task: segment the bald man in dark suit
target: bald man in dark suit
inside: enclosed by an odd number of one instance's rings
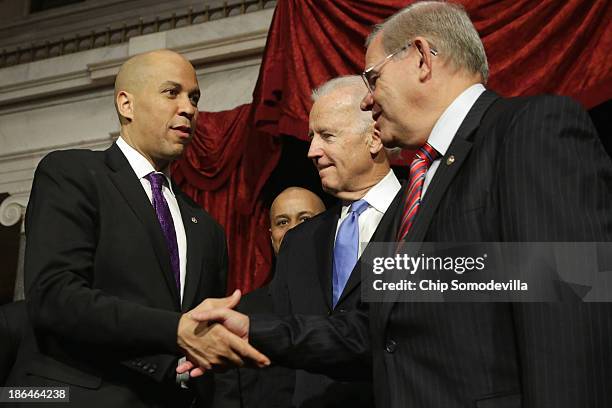
[[[169,164],[182,154],[191,139],[196,122],[200,92],[194,68],[183,56],[168,50],[160,50],[130,58],[121,68],[115,82],[115,103],[121,126],[121,137],[106,151],[73,150],[54,152],[46,156],[37,167],[26,215],[27,242],[25,260],[26,300],[34,334],[21,349],[8,384],[18,386],[69,387],[71,407],[190,407],[194,398],[193,387],[185,388],[175,371],[179,358],[186,356],[207,365],[206,355],[210,348],[251,347],[235,335],[222,345],[214,337],[221,331],[219,325],[201,325],[184,313],[200,304],[205,298],[223,296],[226,288],[227,253],[224,231],[204,210],[182,193],[170,180]],[[203,404],[212,397],[212,378],[201,380]]]

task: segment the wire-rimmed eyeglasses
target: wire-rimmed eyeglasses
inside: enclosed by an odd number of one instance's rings
[[[405,45],[399,48],[388,55],[381,61],[367,69],[361,74],[361,76],[369,92],[373,94],[375,90],[376,85],[376,81],[380,74],[382,67],[391,59],[398,54],[408,49],[412,44],[410,42]],[[433,48],[430,48],[430,53],[434,56],[438,56],[438,51]]]

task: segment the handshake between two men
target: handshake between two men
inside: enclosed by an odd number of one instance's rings
[[[247,365],[262,368],[270,365],[270,360],[248,343],[249,325],[249,317],[233,310],[239,303],[241,296],[240,290],[236,290],[231,296],[219,299],[210,298],[205,300],[192,310],[181,316],[178,327],[177,342],[179,346],[185,353],[187,361],[177,366],[177,372],[181,374],[188,371],[191,378],[200,376],[206,371],[216,368],[239,367]]]

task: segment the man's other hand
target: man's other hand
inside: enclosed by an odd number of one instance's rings
[[[180,319],[177,338],[177,343],[185,352],[190,364],[184,363],[176,369],[180,373],[187,371],[184,367],[189,365],[189,369],[197,367],[190,373],[194,378],[213,368],[240,367],[247,364],[259,367],[264,367],[270,364],[269,359],[247,343],[249,321],[247,317],[230,309],[237,305],[240,299],[240,291],[236,290],[230,297],[219,299],[207,299],[191,311],[183,315]],[[229,330],[216,322],[227,323]]]

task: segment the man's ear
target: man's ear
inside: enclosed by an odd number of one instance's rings
[[[133,95],[125,91],[119,91],[116,97],[116,104],[119,115],[127,120],[132,121],[134,117],[134,99]]]
[[[431,48],[428,42],[425,38],[421,37],[416,37],[413,42],[413,45],[420,55],[419,70],[419,81],[424,82],[431,79],[432,72],[433,56],[431,53]]]
[[[374,129],[374,124],[372,124],[370,129],[367,131],[371,133],[371,139],[369,145],[369,150],[370,152],[373,156],[379,153],[384,147],[378,130]]]

